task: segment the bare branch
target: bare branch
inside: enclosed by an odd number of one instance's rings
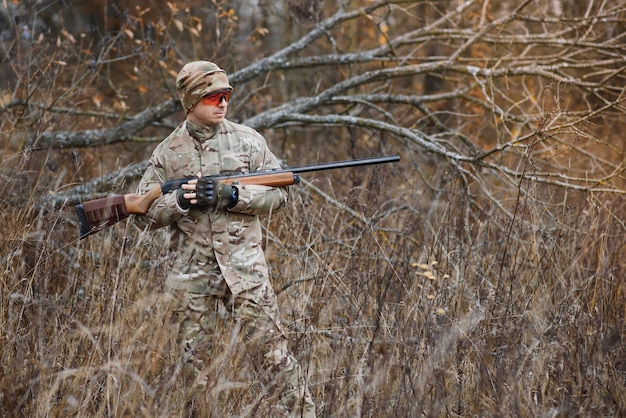
[[[152,123],[168,116],[180,108],[180,102],[176,99],[170,99],[155,106],[146,109],[132,118],[113,127],[82,131],[72,131],[48,132],[32,139],[31,148],[36,149],[75,148],[92,147],[112,144],[125,141],[132,137],[132,136]]]

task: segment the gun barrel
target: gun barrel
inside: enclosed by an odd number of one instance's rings
[[[365,158],[317,164],[313,164],[283,169],[295,173],[299,173],[319,171],[333,169],[344,168],[367,165],[379,164],[383,163],[396,162],[400,160],[400,158],[397,154],[392,156],[388,156],[369,158]]]

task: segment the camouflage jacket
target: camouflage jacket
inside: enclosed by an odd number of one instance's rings
[[[239,200],[232,209],[221,211],[193,208],[187,211],[182,210],[176,202],[176,193],[169,193],[161,196],[152,204],[146,216],[135,216],[135,221],[140,227],[151,229],[166,227],[170,229],[169,249],[171,253],[171,269],[165,283],[172,288],[200,293],[207,291],[208,280],[221,272],[232,293],[236,294],[256,286],[269,279],[268,268],[262,247],[262,233],[259,215],[275,212],[284,207],[288,194],[286,188],[233,184],[239,188]],[[265,140],[259,133],[248,127],[225,120],[216,129],[216,135],[206,141],[200,142],[189,135],[184,122],[175,129],[153,152],[147,169],[136,191],[142,194],[165,181],[194,176],[201,172],[203,176],[232,172],[251,172],[280,167],[276,157],[269,150]]]

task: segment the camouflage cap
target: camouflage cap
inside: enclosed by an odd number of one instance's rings
[[[176,85],[182,105],[186,112],[189,112],[201,98],[212,92],[228,89],[232,90],[225,72],[214,63],[206,61],[194,61],[186,64],[179,73],[176,80]]]

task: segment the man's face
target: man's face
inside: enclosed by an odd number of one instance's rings
[[[226,90],[224,91],[216,92],[206,96],[197,103],[190,111],[187,116],[188,119],[195,123],[207,126],[215,126],[223,122],[227,112],[228,102],[230,95],[230,91]]]

